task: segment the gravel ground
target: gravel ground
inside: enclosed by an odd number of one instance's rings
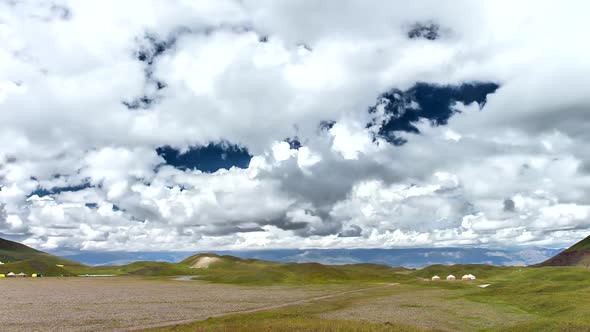
[[[80,278],[4,279],[0,280],[0,331],[108,331],[120,328],[189,319],[203,319],[215,315],[283,303],[331,293],[335,290],[327,288],[274,286],[268,287],[251,287],[213,284],[197,281],[185,281],[163,280],[123,277],[107,277],[103,278]]]

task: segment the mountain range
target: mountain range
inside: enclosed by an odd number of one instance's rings
[[[565,250],[534,248],[510,250],[506,249],[458,248],[392,249],[336,249],[229,251],[222,251],[193,255],[189,253],[154,253],[88,252],[70,253],[62,257],[37,250],[16,242],[0,239],[0,273],[14,272],[41,273],[48,275],[110,274],[161,275],[190,275],[203,272],[194,269],[197,260],[203,257],[213,257],[212,261],[232,262],[239,265],[247,263],[250,268],[263,265],[267,272],[276,269],[280,270],[287,266],[286,273],[295,266],[309,266],[314,264],[334,267],[365,266],[389,268],[398,267],[407,269],[421,268],[426,266],[475,264],[484,265],[499,265],[562,266],[590,266],[590,236]]]
[[[420,268],[435,264],[478,264],[522,266],[536,264],[544,261],[563,250],[531,247],[525,248],[501,249],[477,248],[450,248],[375,249],[280,249],[225,251],[208,251],[220,255],[229,255],[249,259],[256,259],[288,263],[293,262],[297,263],[316,262],[324,264],[348,264],[369,263],[410,268]],[[107,252],[77,251],[54,251],[53,254],[94,266],[127,264],[136,261],[154,261],[177,262],[195,253],[193,252],[125,252],[111,251]]]

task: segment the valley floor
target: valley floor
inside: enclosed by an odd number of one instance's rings
[[[470,331],[590,331],[590,273],[588,269],[576,268],[507,268],[480,266],[462,266],[446,267],[434,266],[426,269],[407,273],[397,282],[366,283],[352,282],[316,284],[304,286],[290,284],[276,285],[234,285],[167,277],[42,278],[0,279],[0,297],[3,306],[0,312],[0,331],[126,331],[138,329],[152,331],[324,331]],[[429,282],[423,275],[454,273],[460,275],[460,269],[480,270],[476,273],[484,278],[475,281]],[[482,289],[480,284],[492,284]]]
[[[197,281],[180,281],[169,278],[110,277],[94,278],[70,277],[72,278],[46,278],[36,279],[30,278],[0,279],[0,298],[2,302],[0,313],[0,326],[2,331],[105,331],[171,321],[205,319],[211,316],[296,301],[349,290],[350,286],[307,287],[289,286],[241,286],[214,284]]]
[[[536,317],[514,307],[474,302],[463,298],[461,290],[451,290],[421,285],[398,284],[393,287],[369,289],[365,291],[345,294],[336,298],[330,298],[280,309],[254,313],[233,315],[187,324],[149,329],[150,332],[213,331],[348,331],[367,332],[390,331],[456,331],[509,330],[518,325],[534,321]]]

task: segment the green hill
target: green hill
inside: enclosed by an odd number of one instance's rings
[[[222,283],[262,285],[279,284],[314,284],[337,283],[367,283],[396,282],[414,279],[407,275],[407,269],[371,264],[337,265],[324,265],[317,263],[282,263],[251,259],[244,259],[232,256],[222,256],[214,254],[197,254],[177,263],[143,261],[119,266],[108,266],[90,267],[84,266],[68,267],[69,271],[77,275],[90,274],[104,274],[146,276],[175,276],[182,275],[189,276],[193,275],[201,280]]]
[[[78,262],[66,259],[40,251],[19,243],[0,238],[0,261],[4,263],[0,267],[0,273],[4,273],[13,272],[18,273],[23,272],[27,274],[38,273],[46,275],[67,275],[71,274],[66,270],[71,266],[84,266]],[[64,265],[63,268],[56,265]]]
[[[43,252],[39,251],[22,244],[0,238],[0,261],[5,262],[9,262],[18,261],[30,258]]]
[[[213,254],[197,254],[177,263],[142,261],[119,266],[86,266],[77,262],[51,255],[12,241],[0,239],[0,261],[5,262],[0,267],[0,273],[23,272],[27,274],[40,273],[50,276],[69,275],[102,274],[146,276],[163,276],[192,275],[197,276],[202,280],[224,283],[249,284],[307,284],[360,282],[361,283],[386,282],[393,282],[413,279],[407,273],[411,270],[373,264],[333,265],[325,265],[317,263],[282,263],[251,259],[246,259],[230,256],[221,256]]]
[[[200,279],[216,282],[225,283],[252,284],[310,284],[333,283],[361,282],[365,283],[376,282],[394,282],[413,279],[407,273],[408,269],[372,264],[326,265],[315,263],[282,263],[251,259],[243,259],[231,256],[221,256],[213,254],[197,254],[186,259],[178,264],[197,270]]]
[[[590,236],[589,236],[575,244],[571,247],[567,249],[565,250],[569,252],[572,251],[590,251]]]
[[[590,236],[589,236],[567,249],[555,256],[544,262],[537,265],[538,266],[578,266],[590,268]]]

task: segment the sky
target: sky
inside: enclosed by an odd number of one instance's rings
[[[252,0],[88,0],[0,0],[0,235],[45,250],[70,249],[96,251],[237,250],[248,249],[474,247],[501,248],[534,246],[552,248],[566,247],[590,234],[590,93],[590,50],[585,33],[590,30],[588,1],[494,1]]]

